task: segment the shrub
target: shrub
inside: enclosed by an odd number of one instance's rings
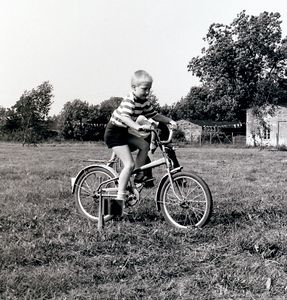
[[[178,129],[174,132],[173,139],[174,141],[181,142],[186,142],[185,136],[184,132],[180,129]]]

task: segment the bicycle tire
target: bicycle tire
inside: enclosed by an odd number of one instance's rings
[[[170,180],[167,178],[160,191],[160,207],[166,221],[173,226],[180,229],[187,229],[197,227],[203,227],[209,220],[212,214],[213,202],[211,193],[209,188],[205,181],[200,176],[190,173],[180,172],[172,175],[173,181],[177,196],[173,192]]]
[[[115,177],[115,175],[109,170],[103,166],[94,166],[84,171],[80,176],[75,184],[76,185],[75,192],[75,196],[76,206],[79,212],[90,220],[98,222],[99,197],[100,196],[96,195],[96,191],[100,183],[107,180]],[[113,215],[104,215],[104,221],[108,221],[108,220],[112,219]],[[110,182],[106,187],[115,187],[115,182]]]

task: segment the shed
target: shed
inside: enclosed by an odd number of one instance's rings
[[[186,120],[179,120],[177,122],[179,129],[183,131],[184,132],[185,140],[189,143],[195,142],[199,143],[201,138],[202,132],[202,126],[191,122]]]
[[[206,141],[209,143],[232,143],[234,135],[242,135],[242,131],[244,128],[244,135],[245,133],[245,125],[238,121],[230,122],[225,121],[219,122],[208,120],[193,120],[191,121],[181,120],[177,122],[179,127],[184,133],[186,141],[190,143],[203,143]]]

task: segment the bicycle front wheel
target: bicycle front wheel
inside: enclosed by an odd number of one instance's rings
[[[100,196],[97,193],[97,189],[99,186],[99,184],[107,180],[115,177],[115,175],[109,170],[103,166],[94,166],[84,171],[75,184],[76,186],[75,191],[75,195],[76,205],[80,213],[82,214],[91,220],[98,221],[99,205]],[[111,188],[115,187],[115,182],[111,182],[103,188]],[[105,215],[103,220],[108,221],[114,216],[110,215]]]
[[[161,190],[160,197],[160,204],[161,210],[167,222],[173,226],[180,229],[187,229],[193,227],[202,227],[207,223],[211,215],[213,203],[210,189],[203,179],[196,174],[180,172],[172,175],[173,181],[173,187],[171,184],[170,180],[166,180]]]

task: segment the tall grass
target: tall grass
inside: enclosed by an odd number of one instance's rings
[[[80,216],[76,210],[70,184],[70,177],[76,175],[80,168],[87,164],[82,160],[96,157],[101,159],[110,157],[107,150],[102,144],[75,144],[41,145],[37,147],[23,147],[17,144],[0,143],[0,238],[1,242],[0,257],[0,299],[286,299],[287,283],[287,223],[286,219],[287,209],[286,197],[287,191],[287,153],[253,149],[214,148],[210,147],[196,148],[181,148],[176,151],[185,171],[196,171],[208,182],[214,198],[214,212],[209,224],[201,230],[197,229],[185,232],[174,229],[165,222],[150,198],[132,211],[120,222],[108,222],[103,232],[99,233],[95,224]]]

